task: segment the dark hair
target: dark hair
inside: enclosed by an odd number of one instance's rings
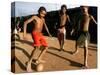
[[[89,6],[82,5],[84,6],[80,6],[81,8],[85,7],[89,9]]]
[[[46,8],[42,6],[41,6],[38,11],[39,15],[41,11],[46,11]]]
[[[66,5],[62,5],[61,7],[61,11],[64,7],[65,8],[67,9],[67,6]]]
[[[62,5],[61,7],[60,14],[61,15],[65,14],[63,13],[63,9],[64,7],[67,11],[67,6],[66,5]]]

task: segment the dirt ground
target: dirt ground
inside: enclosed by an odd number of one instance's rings
[[[71,70],[78,70],[82,69],[82,65],[84,60],[82,59],[84,59],[83,52],[84,51],[83,48],[79,48],[78,50],[80,51],[75,55],[71,55],[73,54],[69,53],[75,50],[75,40],[70,40],[66,39],[65,42],[64,47],[64,51],[57,51],[59,50],[59,46],[57,38],[54,37],[52,38],[45,36],[49,46],[47,51],[43,58],[46,62],[42,65],[44,65],[44,67],[43,71],[56,71]],[[12,71],[15,71],[15,73],[20,73],[27,72],[26,69],[26,62],[28,61],[32,51],[33,51],[34,48],[32,46],[32,42],[33,42],[32,38],[30,34],[27,34],[28,38],[27,41],[23,40],[22,37],[22,33],[20,34],[21,40],[16,40],[15,43],[15,48],[12,43],[12,51],[11,49],[12,55],[12,61],[11,65],[12,67]],[[90,43],[89,46],[88,50],[89,49],[88,61],[89,69],[96,68],[97,68],[97,44]],[[33,68],[32,67],[33,72],[35,72],[37,71]],[[14,68],[15,65],[15,70]]]

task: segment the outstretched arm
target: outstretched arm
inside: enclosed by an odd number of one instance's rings
[[[46,30],[50,37],[53,37],[51,35],[45,22],[45,19],[44,21],[44,25]]]
[[[91,18],[96,25],[97,23],[93,16],[91,16]]]
[[[34,17],[33,15],[32,17],[24,22],[24,38],[26,35],[27,24],[33,21]]]

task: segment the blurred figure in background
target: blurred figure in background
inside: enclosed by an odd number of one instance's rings
[[[70,22],[69,15],[68,17],[67,10],[67,6],[66,5],[62,5],[61,8],[59,16],[60,16],[60,24],[58,30],[57,36],[59,41],[60,47],[59,51],[63,50],[64,45],[64,41],[66,37],[66,31],[65,27],[68,21]]]

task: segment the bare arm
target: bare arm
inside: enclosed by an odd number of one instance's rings
[[[45,22],[45,19],[44,21],[44,25],[46,30],[50,37],[51,37],[51,35]]]
[[[70,19],[68,15],[67,14],[68,22],[70,22]]]
[[[24,37],[26,34],[27,24],[33,21],[34,20],[34,16],[32,16],[32,17],[24,22]]]
[[[97,23],[93,16],[91,16],[91,18],[96,25]]]

